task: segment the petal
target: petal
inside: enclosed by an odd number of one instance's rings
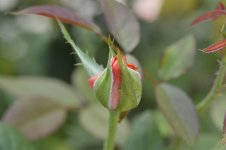
[[[121,80],[121,70],[118,63],[117,57],[114,57],[112,60],[112,66],[111,64],[112,74],[112,79],[111,88],[109,102],[109,107],[112,109],[116,109],[120,102],[120,97],[121,93],[120,95],[121,82],[122,78]]]
[[[91,88],[93,88],[95,82],[99,76],[99,75],[95,76],[94,76],[88,79],[88,81],[90,85]]]

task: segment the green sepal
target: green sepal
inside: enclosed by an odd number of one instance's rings
[[[140,76],[137,72],[133,70],[128,68],[129,67],[123,67],[122,74],[121,92],[121,98],[120,103],[117,109],[115,109],[121,112],[130,110],[138,106],[138,105],[140,101],[142,92],[142,88]]]
[[[81,50],[80,49],[78,46],[76,46],[70,35],[62,23],[58,20],[58,23],[64,36],[64,37],[67,41],[72,47],[75,51],[82,63],[85,69],[88,73],[90,76],[94,76],[100,74],[104,70],[102,66],[96,63],[96,61],[86,54]]]

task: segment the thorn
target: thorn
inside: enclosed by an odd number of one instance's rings
[[[70,55],[76,55],[76,53],[75,52],[71,52]]]
[[[73,65],[75,66],[82,66],[84,64],[80,63],[76,63],[76,64]]]

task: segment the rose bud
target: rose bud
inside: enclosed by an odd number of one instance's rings
[[[100,74],[96,76],[90,78],[89,81],[90,85],[94,90],[98,100],[107,108],[110,110],[114,110],[122,112],[127,111],[131,109],[136,107],[139,103],[140,102],[142,89],[141,80],[140,74],[139,74],[135,65],[131,64],[128,63],[125,57],[124,57],[120,54],[113,56],[113,54],[110,54],[108,64],[105,70]]]

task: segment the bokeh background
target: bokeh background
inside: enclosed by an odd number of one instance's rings
[[[93,104],[98,105],[97,101],[88,86],[87,81],[88,76],[80,66],[75,64],[79,63],[79,59],[72,53],[72,48],[65,41],[55,21],[41,16],[29,15],[14,16],[9,14],[9,12],[19,10],[30,6],[44,4],[53,4],[62,5],[72,9],[79,14],[84,17],[95,22],[109,35],[109,32],[106,26],[100,6],[97,0],[41,0],[37,1],[25,0],[0,0],[0,81],[4,83],[8,77],[22,77],[25,79],[32,77],[44,77],[61,83],[71,87],[81,105],[80,107],[68,112],[62,120],[59,120],[59,126],[52,130],[47,127],[48,132],[37,136],[31,142],[35,148],[43,150],[97,150],[101,149],[103,140],[106,135],[106,115],[102,116],[104,112],[100,112],[99,107],[93,106]],[[224,18],[220,18],[213,22],[208,21],[194,27],[189,26],[193,19],[205,11],[212,10],[217,4],[219,0],[126,0],[120,0],[124,3],[133,11],[139,21],[141,38],[138,45],[131,54],[136,57],[145,72],[149,75],[156,76],[158,71],[164,50],[170,45],[190,33],[194,34],[197,49],[194,65],[189,69],[187,73],[178,78],[171,80],[171,83],[183,89],[193,99],[194,105],[203,99],[211,87],[218,67],[217,61],[221,57],[217,54],[203,54],[199,49],[203,48],[220,39],[219,31]],[[171,139],[174,135],[171,129],[160,112],[156,103],[153,86],[148,77],[144,76],[143,83],[143,95],[140,105],[129,113],[128,118],[125,122],[121,130],[121,135],[117,140],[118,149],[132,149],[137,138],[142,139],[144,144],[139,143],[141,150],[147,150],[168,149]],[[93,33],[85,30],[78,27],[67,25],[69,31],[80,48],[96,58],[97,62],[101,64],[106,64],[108,53],[108,46],[97,36]],[[215,118],[214,113],[208,112],[201,117],[201,132],[198,144],[195,149],[200,150],[213,150],[219,142],[221,135],[221,130],[223,118]],[[3,88],[0,88],[0,117],[1,119],[14,102],[23,98],[14,95]],[[45,91],[53,95],[63,91],[57,87],[51,86],[49,88],[40,86]],[[133,135],[133,139],[127,140],[128,136],[133,130],[138,130]],[[35,82],[30,86],[38,87],[35,83],[45,82],[44,80]],[[139,129],[147,126],[148,130],[139,132]],[[144,117],[152,117],[148,122]],[[35,104],[26,103],[23,105],[30,105],[34,106]],[[150,134],[143,135],[146,131]],[[152,111],[151,115],[146,111]],[[33,134],[29,131],[28,135]]]

